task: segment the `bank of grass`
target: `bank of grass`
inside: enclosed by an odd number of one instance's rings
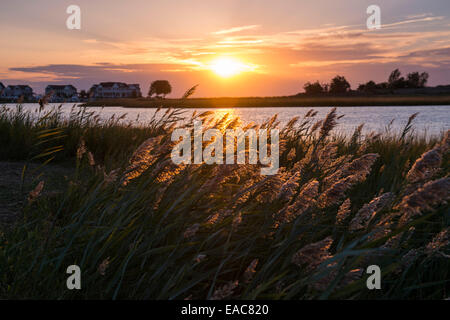
[[[108,99],[89,102],[84,105],[88,106],[120,106],[132,108],[150,108],[167,107],[200,108],[238,108],[261,107],[292,107],[329,106],[413,106],[418,105],[422,106],[427,105],[450,105],[450,95],[445,95],[407,96],[390,95],[386,96],[362,96],[340,97],[309,97],[305,96],[297,97],[254,97],[232,98],[202,98],[180,99],[148,99],[144,98],[132,99]]]
[[[65,120],[55,111],[42,113],[36,122],[23,109],[0,111],[1,159],[37,162],[72,161],[74,170],[58,193],[45,195],[45,186],[35,181],[36,190],[23,196],[26,201],[19,219],[0,235],[0,298],[65,299],[328,299],[447,299],[450,278],[449,239],[449,136],[428,140],[412,133],[414,115],[400,135],[390,133],[361,135],[361,128],[356,128],[352,137],[336,136],[331,132],[339,118],[335,109],[324,119],[317,121],[312,110],[301,118],[293,119],[280,133],[280,172],[273,176],[261,176],[259,165],[176,165],[169,159],[172,148],[170,133],[183,111],[175,109],[161,110],[166,115],[143,126],[122,125],[115,118],[101,124],[94,115],[75,109],[69,120]],[[194,119],[211,119],[209,126],[222,130],[238,127],[239,122],[226,116],[212,120],[209,112],[189,118],[185,126],[191,126]],[[374,264],[380,266],[382,273],[381,290],[367,290],[365,268]],[[76,264],[82,269],[81,290],[67,290],[67,266]],[[260,126],[269,129],[278,125],[275,117]]]

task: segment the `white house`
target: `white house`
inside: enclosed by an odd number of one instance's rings
[[[3,91],[2,89],[1,98],[11,100],[16,100],[22,97],[26,100],[31,100],[33,97],[33,91],[31,87],[27,85],[8,85]]]
[[[49,97],[49,102],[61,102],[68,101],[72,102],[80,100],[78,98],[77,89],[72,85],[48,85],[45,90],[45,94]]]
[[[101,82],[103,83],[93,85],[90,90],[90,97],[95,99],[104,98],[135,98],[141,96],[141,92],[139,84],[128,84],[120,82]]]

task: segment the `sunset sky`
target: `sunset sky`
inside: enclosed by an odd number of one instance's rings
[[[0,2],[0,82],[6,84],[30,84],[37,93],[42,93],[47,84],[73,84],[79,89],[88,89],[92,84],[104,81],[120,81],[140,84],[145,95],[152,80],[167,79],[172,83],[173,93],[168,97],[178,97],[191,86],[200,84],[196,96],[260,96],[291,95],[302,91],[303,84],[308,81],[328,81],[337,74],[346,76],[354,89],[367,80],[385,81],[392,70],[398,67],[404,73],[415,71],[427,71],[430,75],[429,85],[450,84],[450,0],[379,0],[375,1],[353,0],[340,1],[330,0],[303,1],[299,0],[229,0],[225,1],[181,0],[147,1],[81,0],[60,1],[38,0],[16,0]],[[366,7],[374,3],[381,7],[382,30],[366,30]],[[67,30],[66,25],[66,9],[71,3],[81,7],[81,30]]]

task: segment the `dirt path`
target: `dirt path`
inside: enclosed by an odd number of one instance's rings
[[[0,162],[0,225],[7,225],[13,223],[20,213],[22,207],[27,198],[28,193],[36,186],[39,181],[45,180],[44,192],[49,192],[61,189],[64,184],[64,176],[70,174],[71,169],[58,165],[49,165],[39,169],[39,164],[32,164],[28,166],[26,177],[22,190],[22,185],[21,178],[22,172],[25,162]]]

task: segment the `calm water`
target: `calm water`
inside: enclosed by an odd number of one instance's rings
[[[450,106],[409,106],[405,107],[393,106],[378,107],[344,107],[338,108],[338,114],[345,116],[339,120],[339,124],[335,130],[342,133],[347,134],[351,133],[359,124],[364,123],[364,132],[368,132],[372,131],[381,132],[385,130],[391,120],[395,119],[391,127],[393,131],[398,131],[402,129],[411,114],[418,112],[419,114],[415,120],[414,125],[416,132],[423,133],[429,137],[450,129]],[[303,116],[311,107],[283,107],[281,108],[248,108],[226,109],[196,109],[199,113],[209,110],[216,112],[219,116],[228,113],[234,116],[239,116],[244,123],[253,122],[260,123],[277,113],[281,124],[285,123],[295,116]],[[156,109],[129,108],[115,107],[107,107],[105,108],[88,108],[89,111],[93,111],[99,114],[101,119],[107,119],[114,115],[119,116],[126,114],[124,121],[136,121],[139,115],[138,123],[144,123],[150,120]],[[314,110],[318,111],[316,118],[321,119],[330,111],[331,107],[313,107]],[[63,104],[61,110],[64,115],[68,115],[74,104]],[[25,104],[24,109],[34,111],[38,108],[38,104]],[[185,116],[189,117],[195,109],[186,109]],[[46,106],[46,109],[55,108],[61,104],[51,104]],[[7,107],[14,109],[17,105],[10,103]]]

